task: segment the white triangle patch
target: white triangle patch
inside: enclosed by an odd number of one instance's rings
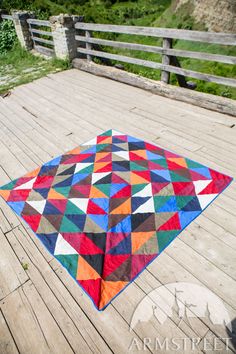
[[[16,190],[23,190],[32,189],[34,183],[36,179],[36,177],[34,177],[34,178],[27,182],[13,189]]]
[[[197,195],[198,200],[200,205],[202,209],[202,210],[208,205],[212,202],[212,200],[219,194],[205,194],[201,195]]]
[[[149,200],[148,200],[143,204],[138,207],[138,209],[136,209],[133,213],[133,214],[140,213],[153,213],[155,212],[154,201],[152,196]]]
[[[54,254],[55,255],[67,255],[78,254],[74,248],[63,238],[61,234],[58,234],[58,236],[55,247]]]
[[[152,189],[152,185],[151,183],[147,185],[142,189],[142,190],[133,195],[133,197],[144,197],[153,196]]]
[[[119,136],[126,135],[122,133],[112,129],[112,136],[116,136],[117,135]]]
[[[193,181],[194,187],[195,185],[195,190],[196,194],[198,194],[210,184],[211,181],[212,183],[212,180],[199,180],[197,181]]]
[[[117,151],[119,152],[114,152],[114,154],[118,156],[127,160],[129,160],[129,152],[127,151]]]
[[[46,200],[43,200],[39,201],[27,201],[27,203],[42,215],[46,204]]]
[[[87,213],[88,201],[90,200],[87,198],[70,198],[72,199],[68,199],[81,210],[85,213]]]
[[[75,169],[74,174],[86,168],[87,167],[88,167],[94,163],[77,163]]]
[[[101,172],[97,173],[93,173],[92,176],[92,184],[95,184],[96,182],[110,174],[112,172]]]

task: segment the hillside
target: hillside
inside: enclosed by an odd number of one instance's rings
[[[38,0],[34,1],[30,0],[2,0],[1,7],[9,10],[16,9],[28,9],[36,12],[37,17],[45,19],[51,15],[55,15],[61,13],[67,13],[83,15],[86,22],[106,23],[179,28],[188,29],[218,31],[235,31],[236,21],[236,4],[235,0],[146,0],[127,1],[105,0],[71,0],[68,2],[65,0]],[[180,59],[182,67],[202,72],[223,76],[236,77],[236,68],[231,65],[188,59]],[[179,48],[196,51],[207,51],[212,53],[216,53],[230,55],[236,55],[236,49],[233,47],[226,47],[222,45],[211,45],[181,41],[175,41],[174,46]],[[197,81],[197,90],[211,93],[227,97],[236,99],[236,89],[229,88],[212,83],[208,83],[191,79],[191,81]],[[160,79],[160,71],[127,64],[125,64],[125,69],[153,79]],[[161,57],[153,53],[131,52],[138,58],[157,61],[160,61]],[[156,45],[162,42],[149,37],[136,36],[135,40],[141,43]],[[131,41],[130,37],[126,35],[119,35],[109,34],[105,38],[118,38],[120,40]],[[108,48],[103,49],[127,55],[130,55],[129,51],[115,50]],[[172,74],[171,79],[172,84],[176,84],[176,78]]]
[[[173,2],[176,12],[182,6],[187,4],[191,10],[192,15],[196,23],[203,23],[207,30],[211,31],[220,32],[236,32],[236,0],[222,0],[218,1],[214,0],[177,0]]]

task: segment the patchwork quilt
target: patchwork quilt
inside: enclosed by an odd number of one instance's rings
[[[102,310],[159,255],[176,236],[212,202],[231,182],[232,178],[193,161],[149,143],[125,134],[113,130],[109,130],[77,148],[52,160],[34,171],[1,187],[0,194],[11,208],[28,224],[47,249],[63,266],[89,296],[97,309]]]

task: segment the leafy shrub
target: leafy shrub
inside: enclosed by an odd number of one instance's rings
[[[13,21],[9,21],[3,20],[5,21],[0,22],[0,54],[1,54],[5,53],[13,47],[16,41],[16,34],[14,26],[12,22]]]

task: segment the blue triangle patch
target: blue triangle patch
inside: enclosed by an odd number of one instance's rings
[[[201,212],[202,211],[186,211],[188,212],[183,211],[179,211],[178,214],[181,226],[181,229],[185,228],[188,224],[198,216]]]
[[[60,163],[61,159],[62,156],[60,156],[44,164],[44,166],[56,166]]]
[[[89,218],[92,220],[105,231],[107,231],[108,225],[108,215],[100,215],[92,214],[88,214]]]
[[[171,180],[170,174],[168,170],[166,169],[162,169],[164,170],[152,170],[153,173],[165,179],[165,180],[170,182]]]
[[[10,207],[19,215],[21,215],[22,210],[24,209],[25,202],[7,202]]]
[[[110,197],[111,197],[117,193],[125,187],[129,185],[126,183],[113,183],[115,184],[111,184],[111,188]]]
[[[206,167],[202,167],[204,168],[191,168],[191,170],[207,178],[208,179],[212,179],[212,177],[210,173],[208,168]]]
[[[67,218],[82,231],[84,230],[84,227],[86,219],[86,215],[84,214],[77,214],[75,215],[66,215]]]
[[[131,231],[131,216],[129,215],[120,222],[109,230],[107,231],[114,232],[124,232],[124,229],[126,233],[132,232]]]
[[[131,236],[130,234],[129,236],[124,239],[117,245],[111,249],[110,250],[108,253],[113,255],[128,254],[130,255],[132,253]]]
[[[179,209],[177,205],[175,196],[170,196],[170,197],[167,201],[161,208],[156,211],[158,212],[171,212],[178,211]]]
[[[108,213],[109,209],[109,199],[107,198],[91,198],[90,200],[92,201],[102,209],[106,212]]]
[[[144,204],[145,203],[151,198],[149,197],[133,197],[131,198],[132,208],[132,213],[140,207],[140,205]]]
[[[37,234],[37,235],[42,242],[51,254],[53,254],[55,249],[56,241],[57,241],[58,233],[54,233],[50,234]]]

